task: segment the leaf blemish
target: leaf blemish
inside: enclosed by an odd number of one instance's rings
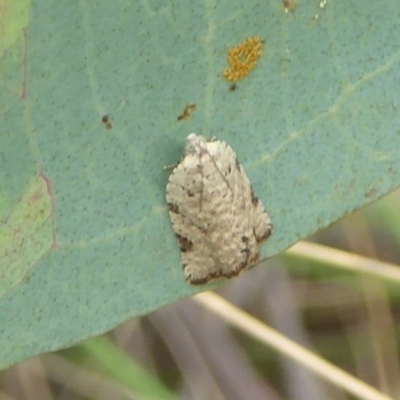
[[[177,118],[178,121],[182,120],[186,120],[190,118],[191,114],[197,109],[197,105],[195,104],[187,104],[181,115],[180,114]]]
[[[229,50],[228,55],[228,59],[229,67],[224,70],[223,75],[228,81],[235,82],[246,77],[255,67],[257,65],[258,61],[262,54],[261,50],[264,42],[257,36],[253,37],[250,37]]]
[[[51,249],[55,249],[57,245],[54,228],[54,212],[55,204],[50,181],[45,174],[42,172],[31,180],[22,195],[13,205],[7,218],[0,222],[0,298],[13,287],[24,281],[31,270]]]
[[[107,129],[111,129],[112,127],[111,119],[109,115],[103,115],[102,119],[102,123],[106,126]]]

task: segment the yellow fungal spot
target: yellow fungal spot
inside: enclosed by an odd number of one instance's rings
[[[228,58],[229,67],[224,70],[223,75],[227,80],[235,82],[246,77],[257,64],[258,60],[262,54],[261,49],[263,45],[263,42],[258,36],[248,38],[233,48],[229,49]]]

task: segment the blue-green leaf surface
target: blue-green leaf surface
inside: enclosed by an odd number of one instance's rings
[[[184,282],[177,243],[170,226],[165,201],[165,189],[169,172],[163,171],[163,166],[179,161],[186,136],[191,132],[225,140],[234,148],[273,221],[276,233],[263,247],[263,256],[273,255],[355,209],[377,199],[400,184],[400,38],[398,24],[400,5],[394,1],[328,1],[323,10],[317,1],[298,1],[287,14],[281,0],[263,1],[220,0],[216,1],[147,0],[139,1],[28,1],[0,0],[0,219],[0,368],[25,358],[69,345],[105,331],[133,316],[143,314],[197,291]],[[227,50],[252,35],[264,39],[263,54],[254,70],[231,91],[221,72],[227,67]],[[189,119],[177,120],[187,104],[197,104]],[[101,118],[108,115],[111,129]]]

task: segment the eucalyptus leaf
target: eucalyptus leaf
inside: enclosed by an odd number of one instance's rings
[[[193,288],[184,281],[178,246],[169,222],[164,192],[169,174],[162,168],[180,160],[186,136],[191,132],[224,140],[235,150],[273,222],[275,232],[262,248],[263,257],[275,255],[321,228],[393,190],[400,182],[400,90],[400,36],[398,32],[399,3],[391,1],[327,1],[323,9],[318,2],[297,1],[285,11],[283,1],[222,0],[217,2],[147,0],[52,2],[45,0],[27,1],[1,0],[0,29],[2,33],[0,78],[0,252],[0,368],[35,355],[65,347],[106,331],[133,316],[141,315],[208,287]],[[229,50],[253,35],[263,40],[262,55],[253,70],[234,85],[223,77]],[[188,105],[196,105],[187,118],[179,118]]]

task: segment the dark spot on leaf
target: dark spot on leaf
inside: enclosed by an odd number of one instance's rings
[[[108,128],[106,129],[110,129],[112,128],[111,119],[109,115],[103,115],[102,119],[102,123]]]
[[[238,88],[237,87],[236,83],[234,83],[230,85],[229,89],[230,91],[234,91]]]

